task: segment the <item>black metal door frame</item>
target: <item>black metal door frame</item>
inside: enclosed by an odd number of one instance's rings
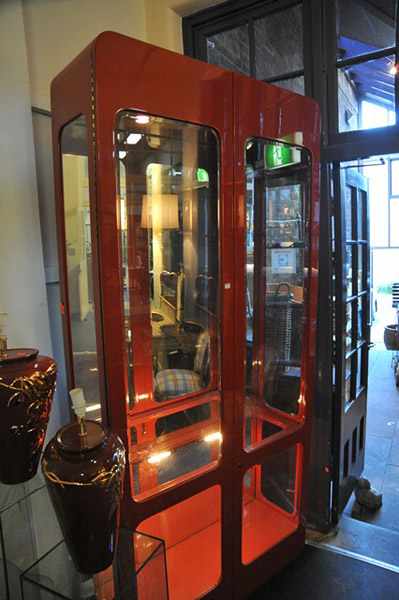
[[[366,436],[368,359],[370,339],[370,251],[367,180],[357,169],[347,168],[337,161],[331,165],[334,191],[333,232],[333,241],[334,331],[333,424],[332,451],[335,458],[332,479],[332,524],[336,523],[355,486],[357,480],[362,474],[364,463]],[[358,271],[361,263],[362,270]]]

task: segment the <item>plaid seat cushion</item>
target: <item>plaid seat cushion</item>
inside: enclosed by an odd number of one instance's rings
[[[201,389],[201,376],[193,371],[184,369],[166,369],[157,373],[155,380],[155,395],[157,399],[161,400],[170,398],[197,391]]]

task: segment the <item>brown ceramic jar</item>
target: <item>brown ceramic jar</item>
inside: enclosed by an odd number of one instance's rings
[[[85,420],[86,435],[82,435],[81,425],[77,422],[64,426],[47,445],[42,461],[42,468],[53,504],[71,556],[78,571],[85,574],[92,574],[102,571],[112,563],[117,542],[120,511],[120,500],[122,495],[125,464],[125,450],[120,438],[113,434],[107,434],[98,422]]]
[[[0,482],[7,484],[18,484],[29,480],[36,474],[45,437],[56,380],[56,364],[51,358],[44,356],[38,356],[38,350],[32,349],[20,348],[16,349],[6,349],[0,355]]]

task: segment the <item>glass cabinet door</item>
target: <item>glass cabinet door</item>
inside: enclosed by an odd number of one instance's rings
[[[128,399],[134,455],[133,468],[134,494],[142,498],[217,463],[221,447],[219,381],[218,246],[218,141],[215,133],[209,128],[130,111],[119,112],[116,133],[121,267],[123,286],[122,292],[125,333],[125,360],[129,391]],[[152,409],[151,418],[140,414]]]
[[[71,341],[73,378],[75,387],[83,388],[87,402],[86,409],[88,418],[101,420],[101,412],[98,365],[96,341],[96,310],[93,288],[93,272],[89,182],[88,167],[88,147],[86,118],[80,115],[62,129],[61,140],[64,220],[66,263],[66,279],[69,308],[69,322]]]
[[[247,332],[246,409],[247,420],[246,447],[252,446],[270,435],[270,427],[260,426],[257,431],[250,431],[251,413],[261,415],[271,408],[290,415],[298,414],[301,400],[300,387],[304,346],[304,326],[307,309],[307,279],[309,243],[308,220],[310,164],[309,154],[306,150],[279,142],[253,139],[247,142],[246,153],[247,178],[246,303]]]

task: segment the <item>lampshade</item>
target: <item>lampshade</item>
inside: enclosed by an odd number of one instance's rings
[[[141,219],[141,227],[149,229],[179,229],[178,208],[178,196],[174,194],[154,194],[152,195],[143,195]]]

